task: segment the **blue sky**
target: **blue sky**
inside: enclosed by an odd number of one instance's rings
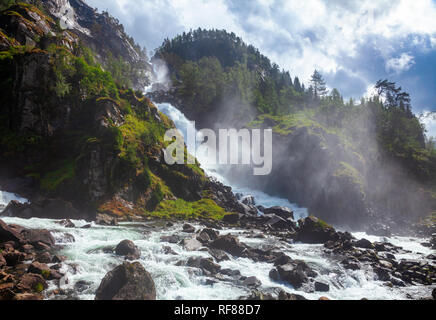
[[[272,60],[298,77],[306,83],[315,68],[323,74],[330,88],[338,88],[345,97],[359,98],[372,93],[371,88],[378,79],[385,78],[396,82],[412,95],[414,110],[417,114],[427,111],[436,111],[436,0],[327,0],[138,0],[87,0],[88,4],[100,10],[107,10],[124,24],[127,31],[141,45],[151,50],[159,46],[166,37],[170,38],[184,31],[200,27],[224,29],[234,32],[242,37],[244,41],[257,47]],[[436,121],[430,118],[425,121],[431,135],[436,136]]]

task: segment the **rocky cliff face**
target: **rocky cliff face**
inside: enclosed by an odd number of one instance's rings
[[[135,43],[133,39],[126,34],[123,27],[118,20],[113,17],[109,16],[106,12],[101,14],[89,6],[83,0],[49,0],[42,3],[47,12],[55,19],[59,20],[59,24],[62,29],[68,30],[78,36],[85,46],[89,48],[95,53],[98,60],[102,65],[106,64],[109,58],[122,58],[125,62],[134,67],[135,73],[131,80],[134,88],[138,90],[143,90],[145,86],[149,85],[149,78],[152,71],[151,65],[148,61],[145,50]]]
[[[121,216],[144,215],[154,210],[161,202],[174,201],[178,198],[184,201],[198,201],[207,197],[211,199],[220,187],[212,184],[197,165],[166,166],[163,159],[164,134],[167,129],[174,128],[174,124],[164,115],[141,93],[126,88],[101,67],[107,57],[120,56],[134,64],[140,62],[143,58],[117,24],[107,16],[97,14],[81,1],[44,1],[44,11],[30,4],[22,3],[15,5],[0,13],[0,84],[4,93],[0,98],[0,129],[2,136],[0,143],[1,187],[11,191],[19,191],[32,199],[32,205],[8,210],[9,215],[55,217],[57,212],[64,218],[93,217],[98,212]],[[58,17],[73,8],[74,13],[66,23],[69,28],[64,28]],[[223,199],[222,203],[232,202],[233,196],[230,192],[231,200]],[[101,27],[97,33],[91,27],[97,25]],[[217,207],[216,202],[207,203]]]

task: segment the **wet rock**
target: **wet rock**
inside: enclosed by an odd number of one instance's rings
[[[40,243],[44,244],[49,247],[51,247],[55,245],[55,239],[49,230],[36,230],[24,229],[21,233],[22,237],[36,247],[40,246],[41,247]]]
[[[280,276],[277,269],[273,268],[275,269],[272,269],[269,273],[270,280],[271,279],[275,281],[279,281],[280,280]]]
[[[64,219],[66,220],[61,220],[59,223],[60,225],[65,227],[68,228],[74,228],[76,227],[74,223],[69,219]]]
[[[281,289],[279,292],[278,297],[279,300],[282,301],[302,301],[307,300],[306,298],[300,295],[288,293]]]
[[[38,274],[31,273],[27,273],[22,276],[18,284],[17,283],[17,288],[22,292],[37,292],[37,293],[41,292],[46,289],[47,289],[48,286],[45,279],[44,279],[42,275]]]
[[[221,236],[211,243],[210,242],[210,247],[214,249],[216,249],[224,251],[238,257],[242,256],[243,254],[246,250],[246,246],[239,242],[238,238],[234,236],[230,235],[224,235],[226,236]]]
[[[248,287],[257,287],[261,285],[261,281],[256,278],[257,277],[252,276],[247,278],[243,281],[242,285]]]
[[[249,206],[254,206],[256,205],[254,197],[250,195],[249,195],[247,196],[246,196],[240,199],[243,204]]]
[[[436,299],[436,288],[434,288],[432,292],[432,296],[435,301]]]
[[[52,256],[47,252],[43,252],[38,254],[37,255],[35,260],[40,263],[45,263],[45,264],[53,262],[52,261]]]
[[[278,274],[282,280],[289,283],[295,288],[300,288],[303,284],[309,280],[309,277],[313,277],[317,275],[307,264],[301,261],[294,261],[294,264],[288,264],[277,267]]]
[[[211,241],[216,240],[219,236],[219,232],[213,229],[209,228],[205,228],[200,232],[200,236],[202,234],[207,234]]]
[[[141,254],[141,253],[139,249],[132,241],[128,240],[124,240],[118,244],[115,250],[116,255],[123,256],[127,259],[130,260],[136,260],[140,258]]]
[[[264,293],[260,291],[256,290],[253,290],[250,295],[246,297],[240,297],[239,300],[254,301],[269,301],[276,300],[272,295],[268,293]]]
[[[187,239],[182,240],[181,245],[188,251],[195,251],[199,250],[202,246],[202,245],[197,239],[189,238]]]
[[[184,224],[183,227],[183,232],[188,233],[195,233],[196,229],[192,225],[188,224]]]
[[[58,255],[54,255],[52,259],[51,263],[60,263],[66,260],[67,258],[64,256]]]
[[[299,228],[296,240],[304,243],[315,244],[323,244],[329,241],[336,241],[339,237],[334,228],[328,225],[317,218],[312,216],[306,218],[299,221]]]
[[[226,261],[230,260],[229,256],[223,251],[222,250],[214,249],[209,249],[209,252],[212,257],[218,262]]]
[[[324,283],[320,282],[315,282],[314,287],[315,285],[315,291],[320,292],[327,292],[331,289],[330,288],[329,284]]]
[[[320,296],[319,301],[329,301],[331,300],[327,297],[323,297],[325,296],[321,297]]]
[[[271,215],[267,221],[266,224],[270,226],[272,229],[283,230],[289,230],[294,231],[295,227],[296,229],[296,224],[292,220],[283,218],[276,215]]]
[[[92,225],[91,224],[87,224],[83,226],[82,225],[81,229],[91,229],[92,227]]]
[[[50,269],[46,264],[37,262],[33,262],[33,263],[29,265],[28,272],[29,273],[39,274],[43,276],[43,277],[47,279],[50,274]]]
[[[274,265],[277,266],[288,264],[292,263],[293,261],[290,257],[284,254],[282,254],[274,261]]]
[[[377,267],[373,269],[375,274],[376,274],[379,281],[389,281],[391,278],[389,272],[389,270],[385,268]]]
[[[150,275],[139,262],[131,263],[124,262],[124,264],[117,267],[113,270],[106,274],[97,290],[95,300],[156,300],[156,291],[154,282]]]
[[[232,277],[236,277],[241,275],[240,271],[239,270],[225,269],[221,269],[219,273],[223,275],[229,276]]]
[[[266,208],[263,209],[264,214],[269,215],[276,215],[284,219],[290,219],[294,220],[294,212],[290,208],[278,206],[274,206],[276,207]]]
[[[360,265],[359,260],[353,257],[349,257],[341,261],[341,263],[344,267],[345,269],[354,270],[359,270],[361,269]]]
[[[221,269],[221,268],[218,264],[214,263],[212,259],[210,258],[192,257],[187,261],[187,265],[191,267],[198,268],[204,270],[213,275],[217,274]]]
[[[176,235],[173,235],[169,236],[163,236],[159,239],[163,242],[167,242],[172,244],[176,244],[180,242],[180,237]]]
[[[81,281],[76,282],[74,286],[74,289],[78,292],[83,292],[87,290],[91,287],[92,283],[90,282],[85,281],[83,280],[79,280]]]
[[[25,260],[26,256],[24,253],[16,251],[12,251],[14,252],[9,252],[3,253],[3,256],[8,266],[15,266],[19,264]]]
[[[211,240],[208,234],[204,233],[201,233],[195,238],[199,241],[204,244],[206,244],[210,242]]]
[[[95,222],[97,225],[110,226],[118,226],[118,220],[115,218],[109,215],[105,214],[97,214]]]
[[[240,214],[228,214],[230,215],[226,215],[222,220],[222,222],[230,224],[237,224],[240,220]]]
[[[18,243],[19,242],[22,240],[22,236],[16,231],[8,226],[4,221],[0,219],[0,242],[4,242],[13,241]]]
[[[369,240],[365,239],[361,239],[354,243],[354,246],[358,248],[370,249],[374,249],[374,246]]]
[[[167,255],[178,255],[172,248],[168,246],[163,246],[165,247],[162,247],[163,252]]]

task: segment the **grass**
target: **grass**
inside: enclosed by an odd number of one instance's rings
[[[75,178],[75,160],[68,160],[63,162],[60,167],[56,170],[45,174],[41,181],[41,187],[46,191],[53,191],[57,189],[61,184],[67,180]]]
[[[153,212],[147,212],[146,215],[158,218],[170,218],[184,220],[194,219],[201,218],[205,219],[222,220],[225,216],[230,214],[222,208],[217,205],[213,200],[209,199],[204,199],[194,202],[188,202],[181,199],[175,200],[166,200],[160,203],[157,207]]]

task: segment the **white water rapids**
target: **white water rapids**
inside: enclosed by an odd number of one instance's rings
[[[123,223],[114,227],[92,225],[91,229],[80,229],[86,221],[73,221],[78,228],[66,228],[52,220],[34,219],[26,220],[15,218],[3,217],[5,223],[21,225],[28,228],[45,229],[52,231],[61,249],[58,253],[67,257],[64,267],[60,271],[66,274],[61,283],[61,289],[73,289],[75,294],[64,298],[94,299],[95,292],[106,273],[123,262],[123,258],[115,255],[108,249],[112,249],[121,241],[127,239],[134,241],[143,254],[139,261],[153,277],[156,285],[158,299],[204,300],[227,300],[249,295],[252,290],[237,284],[232,280],[225,280],[210,284],[199,269],[175,265],[181,261],[185,261],[194,256],[211,257],[207,251],[186,252],[180,245],[161,242],[160,237],[176,234],[183,235],[181,223],[171,227],[156,226],[156,223]],[[221,267],[239,271],[244,276],[249,277],[254,276],[261,281],[260,291],[267,292],[280,288],[290,293],[300,294],[309,299],[319,299],[320,295],[333,299],[415,299],[429,296],[432,290],[418,285],[404,288],[391,288],[376,280],[375,276],[371,270],[346,270],[338,263],[323,254],[323,246],[315,245],[283,243],[272,237],[257,239],[247,237],[243,230],[220,230],[220,234],[231,233],[237,235],[241,241],[253,247],[262,248],[273,245],[294,259],[300,259],[309,264],[319,275],[316,280],[330,284],[330,291],[326,293],[308,292],[299,291],[286,284],[273,282],[268,275],[274,265],[266,263],[257,263],[245,258],[233,259],[220,263]],[[364,237],[372,241],[387,241],[411,251],[397,258],[417,259],[434,252],[420,244],[424,239],[394,237],[390,238],[371,237],[363,233],[355,234],[358,239]],[[234,191],[255,196],[256,203],[268,207],[278,205],[294,208],[297,218],[307,216],[306,210],[295,206],[285,199],[276,198],[244,186],[233,186]],[[159,109],[173,119],[177,127],[184,133],[189,122],[182,113],[169,104],[158,104]],[[27,201],[23,198],[4,192],[0,192],[0,212],[12,200]],[[226,179],[210,168],[205,168],[206,172],[226,184]],[[177,255],[166,255],[163,247],[170,247]],[[76,241],[70,243],[66,234],[72,235]],[[198,229],[203,227],[197,225],[193,225]]]

